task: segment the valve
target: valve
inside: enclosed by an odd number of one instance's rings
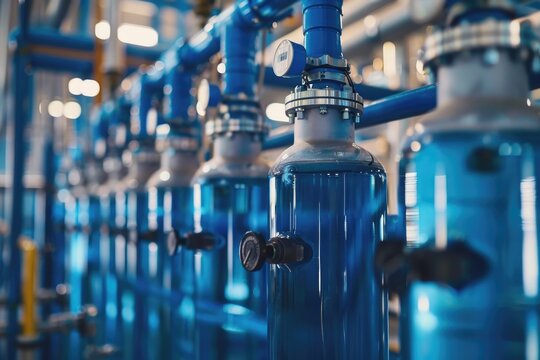
[[[159,232],[156,230],[146,230],[148,231],[143,231],[138,233],[137,236],[137,240],[141,240],[149,242],[157,242],[159,239]]]
[[[68,305],[69,301],[70,289],[69,285],[60,283],[53,289],[38,289],[36,297],[37,300],[42,303],[52,302],[56,302],[65,307]]]
[[[249,230],[243,237],[240,243],[240,257],[242,265],[247,271],[252,272],[257,271],[261,269],[265,261],[271,264],[282,264],[293,265],[309,261],[312,256],[312,248],[298,237],[291,234],[278,234],[267,242],[261,234]]]
[[[402,292],[406,287],[408,283],[416,281],[423,282],[435,282],[449,286],[459,291],[479,281],[486,276],[489,270],[489,262],[487,258],[472,248],[464,241],[458,240],[450,241],[447,247],[443,249],[429,247],[410,250],[406,248],[403,241],[395,241],[387,240],[379,244],[376,254],[376,266],[384,273],[387,285],[391,290]]]
[[[105,344],[100,346],[94,345],[88,345],[85,351],[85,359],[94,359],[109,358],[114,356],[118,356],[120,353],[120,349],[116,346],[112,344]]]
[[[81,334],[81,336],[88,337],[95,335],[96,329],[95,319],[98,313],[97,308],[93,305],[85,305],[81,311],[77,313],[65,312],[53,314],[50,316],[46,323],[42,325],[40,330],[47,332],[61,332],[75,330]]]
[[[307,54],[305,48],[301,45],[288,40],[283,40],[279,45],[274,55],[273,64],[273,70],[276,76],[289,78],[292,77],[298,77],[302,75],[307,62]]]
[[[223,243],[222,238],[212,233],[203,231],[194,233],[188,233],[184,235],[180,235],[176,229],[172,229],[167,236],[167,245],[168,253],[172,256],[176,254],[181,246],[191,250],[211,250],[220,247]]]

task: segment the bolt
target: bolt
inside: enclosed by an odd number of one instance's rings
[[[325,115],[329,112],[328,111],[326,106],[321,106],[320,109],[320,113],[321,115]]]
[[[304,112],[300,110],[299,109],[296,113],[296,115],[297,119],[301,120],[304,119]]]
[[[292,124],[294,123],[294,119],[295,119],[294,113],[289,113],[291,114],[288,114],[289,123]]]
[[[355,124],[359,124],[360,122],[360,115],[361,114],[357,113],[355,119]]]
[[[350,113],[348,109],[345,109],[342,114],[342,119],[345,120],[349,120],[350,118]]]

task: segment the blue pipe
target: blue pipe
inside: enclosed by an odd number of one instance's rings
[[[25,166],[25,126],[30,116],[31,106],[30,77],[26,70],[27,60],[24,54],[24,46],[27,40],[32,2],[31,0],[20,0],[19,5],[19,12],[20,32],[17,38],[17,50],[13,57],[14,67],[14,94],[13,137],[11,148],[11,183],[11,197],[8,203],[9,209],[9,247],[10,251],[8,297],[7,359],[17,359],[17,338],[19,334],[19,323],[18,319],[20,299],[21,271],[21,255],[18,245],[19,237],[22,233],[23,215],[23,199],[24,193],[23,178]]]
[[[182,71],[176,67],[166,74],[166,85],[164,89],[164,95],[168,101],[166,101],[167,107],[165,110],[165,121],[172,123],[184,123],[190,121],[189,109],[192,104],[192,98],[191,94],[192,84],[192,72]]]
[[[33,29],[28,33],[27,45],[32,45],[57,47],[68,50],[79,50],[93,52],[95,48],[95,44],[93,39],[87,35],[75,34],[71,34],[67,35],[60,33],[57,31],[45,28]]]
[[[140,90],[138,98],[139,108],[138,118],[139,120],[139,127],[138,134],[133,134],[134,138],[140,140],[146,139],[149,135],[147,125],[148,115],[150,110],[154,105],[155,101],[159,101],[163,95],[163,89],[165,80],[162,72],[146,72],[141,75],[140,80]]]
[[[59,72],[77,74],[81,76],[86,76],[92,74],[93,70],[93,61],[89,60],[82,60],[57,56],[31,53],[28,57],[28,61],[32,68],[35,69],[45,70]]]
[[[435,108],[436,104],[436,85],[429,85],[420,88],[403,92],[380,100],[366,106],[363,114],[360,123],[355,125],[357,129],[380,125],[388,122],[421,115]],[[294,137],[292,128],[278,135],[269,137],[262,146],[264,150],[293,145]]]
[[[436,85],[429,85],[420,88],[400,93],[372,103],[366,107],[360,122],[356,126],[357,129],[374,126],[401,119],[407,118],[424,114],[435,108],[436,104],[436,94],[437,90]]]
[[[297,0],[239,0],[234,5],[224,10],[218,15],[210,19],[208,23],[203,30],[196,34],[187,41],[179,40],[162,56],[162,60],[166,62],[168,68],[179,66],[185,68],[194,68],[201,64],[205,63],[215,54],[220,50],[220,45],[221,27],[228,24],[233,24],[233,26],[260,28],[265,27],[269,27],[273,22],[281,20],[291,14],[291,9]],[[167,60],[174,62],[167,64]]]
[[[255,94],[255,88],[257,73],[255,61],[258,30],[252,27],[246,26],[238,26],[239,24],[232,21],[223,26],[221,40],[221,47],[226,70],[223,79],[223,95],[233,95],[244,94],[249,98],[253,98]]]
[[[320,57],[324,55],[329,55],[334,58],[338,59],[343,58],[341,43],[341,35],[342,29],[341,16],[342,0],[302,0],[303,12],[303,29],[305,46],[308,57]]]

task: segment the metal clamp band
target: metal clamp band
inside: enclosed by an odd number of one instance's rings
[[[215,135],[220,134],[235,132],[245,132],[259,134],[265,134],[268,132],[268,128],[262,119],[256,120],[246,118],[242,119],[223,119],[220,118],[207,121],[205,125],[205,131],[206,135],[211,137]]]
[[[443,56],[469,50],[491,48],[502,48],[517,49],[524,48],[529,49],[536,53],[540,51],[540,43],[538,39],[528,27],[516,20],[512,21],[499,21],[491,20],[477,24],[467,24],[433,33],[426,40],[420,59],[425,65]]]
[[[165,138],[156,140],[156,149],[158,152],[162,152],[167,149],[171,148],[176,150],[191,151],[197,151],[199,146],[199,142],[194,138],[186,137],[182,137],[170,136]]]
[[[324,80],[330,80],[346,84],[348,83],[348,80],[345,74],[340,72],[339,72],[318,71],[320,72],[308,73],[307,76],[307,81],[312,82]]]
[[[319,67],[324,66],[336,68],[341,69],[348,69],[348,64],[347,60],[343,58],[339,59],[334,58],[328,55],[324,55],[318,58],[310,57],[307,58],[307,67]]]

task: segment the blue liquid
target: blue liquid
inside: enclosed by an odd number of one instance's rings
[[[193,226],[192,205],[192,191],[190,187],[168,189],[162,188],[150,188],[148,194],[148,229],[158,233],[157,246],[149,245],[147,271],[141,278],[152,286],[164,291],[169,299],[149,298],[148,322],[150,342],[156,346],[152,351],[150,358],[170,359],[179,358],[193,358],[194,313],[193,304],[193,253],[189,251],[182,251],[174,257],[168,255],[165,242],[167,234],[174,228],[181,234],[191,231]]]
[[[135,260],[134,243],[130,246],[127,234],[128,229],[127,225],[128,199],[128,194],[121,192],[116,194],[115,203],[115,235],[112,240],[114,245],[114,260],[115,266],[114,271],[116,283],[116,292],[117,318],[116,329],[118,333],[118,345],[123,359],[133,359],[134,343],[134,327],[135,309],[133,288],[128,282],[128,259],[131,258],[132,264]]]
[[[223,243],[220,248],[209,251],[200,251],[195,254],[195,284],[196,298],[195,303],[197,320],[195,349],[197,359],[266,359],[266,329],[265,317],[266,291],[265,272],[248,273],[242,266],[238,255],[239,243],[244,234],[249,230],[257,231],[266,235],[268,228],[268,182],[267,178],[239,179],[199,179],[200,183],[194,185],[195,229],[208,231],[221,236]]]
[[[129,191],[127,195],[127,220],[128,238],[125,245],[126,265],[125,286],[122,293],[122,310],[124,325],[124,348],[128,359],[146,359],[152,350],[158,347],[150,341],[148,330],[148,302],[144,283],[138,282],[148,271],[148,264],[149,250],[149,243],[145,240],[140,240],[137,235],[147,230],[148,212],[148,198],[146,192]]]
[[[84,197],[78,197],[72,200],[71,207],[67,213],[71,213],[69,221],[73,226],[69,236],[68,251],[68,261],[67,265],[68,281],[70,287],[69,302],[69,312],[76,314],[81,310],[88,295],[88,274],[87,269],[88,265],[87,261],[88,257],[88,234],[83,231],[83,226],[88,224],[88,217],[89,213],[88,204],[88,199]],[[84,340],[75,329],[69,332],[69,357],[75,359],[82,359],[82,355],[84,346]]]
[[[97,318],[95,319],[96,327],[96,335],[91,341],[99,345],[103,344],[108,341],[105,336],[104,325],[105,307],[106,307],[104,287],[105,289],[105,277],[101,270],[101,256],[103,255],[101,247],[100,220],[100,205],[99,200],[96,196],[90,195],[88,199],[89,203],[88,211],[89,211],[87,228],[88,232],[88,248],[87,267],[89,292],[87,298],[83,299],[84,303],[95,305],[98,311]]]
[[[434,283],[414,283],[408,298],[406,328],[411,341],[403,346],[405,359],[540,359],[539,253],[538,239],[540,234],[537,226],[540,207],[537,198],[538,187],[537,180],[540,175],[540,133],[495,132],[487,133],[449,131],[422,135],[415,139],[418,152],[406,151],[401,166],[401,181],[404,186],[401,202],[406,205],[408,243],[410,247],[444,245],[457,240],[465,241],[490,261],[490,271],[486,277],[460,291]]]
[[[103,251],[101,266],[102,270],[105,274],[105,308],[103,309],[105,320],[104,328],[106,343],[118,347],[121,345],[120,332],[121,319],[119,317],[121,306],[119,298],[118,281],[116,270],[116,241],[117,237],[116,232],[117,228],[116,221],[116,198],[114,194],[101,198],[101,211],[103,224],[108,224],[102,229],[101,238],[101,247]]]
[[[352,162],[335,164],[294,163],[294,167],[288,166],[270,179],[271,198],[271,235],[281,232],[294,233],[310,246],[314,257],[306,263],[291,266],[275,265],[270,266],[269,289],[269,338],[271,359],[386,359],[386,343],[387,331],[386,308],[387,300],[381,289],[382,279],[375,275],[374,258],[376,246],[383,239],[386,211],[386,183],[384,170],[378,166]]]

